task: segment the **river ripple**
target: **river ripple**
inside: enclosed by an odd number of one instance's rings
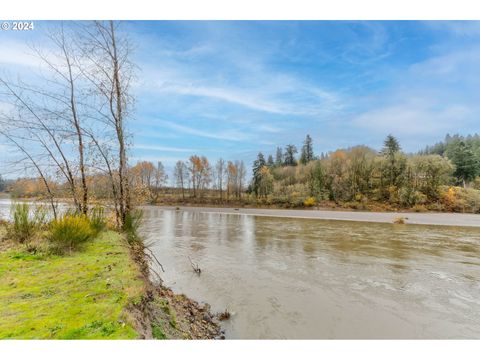
[[[261,217],[244,215],[164,210],[147,206],[142,232],[166,270],[162,275],[167,285],[197,300],[210,303],[215,312],[227,308],[234,315],[224,324],[227,338],[260,339],[402,338],[480,338],[480,230],[473,228],[387,224]],[[198,277],[192,270],[188,257],[201,266],[202,272]]]

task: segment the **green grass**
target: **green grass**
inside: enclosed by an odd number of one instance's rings
[[[152,327],[152,335],[154,339],[162,340],[167,338],[164,332],[163,327],[157,324],[153,324]]]
[[[129,256],[128,250],[120,236],[113,232],[103,232],[97,238],[84,244],[80,250],[64,256],[44,255],[32,255],[17,248],[0,252],[0,339],[133,339],[139,336],[129,322],[129,317],[125,310],[126,306],[141,299],[143,292],[143,282],[138,276],[138,269]]]

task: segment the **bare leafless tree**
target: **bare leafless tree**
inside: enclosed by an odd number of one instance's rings
[[[80,41],[86,66],[81,71],[93,86],[97,100],[99,118],[112,128],[116,136],[118,160],[118,201],[120,220],[120,225],[123,226],[131,207],[127,159],[127,146],[126,120],[133,103],[133,99],[130,94],[130,85],[133,78],[134,68],[133,64],[130,60],[131,46],[127,38],[118,36],[118,28],[119,24],[112,21],[96,21],[91,25],[81,26]]]
[[[3,101],[9,102],[16,111],[11,114],[2,114],[3,120],[8,122],[10,130],[9,133],[12,138],[12,126],[17,133],[16,137],[29,138],[32,142],[36,142],[55,165],[60,173],[64,176],[69,186],[73,202],[75,207],[80,210],[81,206],[78,200],[77,195],[75,177],[71,162],[67,155],[67,150],[63,142],[65,138],[66,134],[69,130],[61,126],[58,121],[62,116],[63,112],[50,102],[46,103],[44,102],[40,103],[42,97],[52,98],[56,96],[44,91],[38,90],[35,86],[27,85],[20,83],[14,84],[5,80],[0,77],[0,85],[4,91]]]
[[[182,194],[182,199],[185,200],[185,187],[188,176],[188,169],[186,165],[183,161],[177,161],[174,171],[175,184],[176,186],[181,188]]]
[[[56,220],[57,217],[57,208],[54,194],[51,188],[46,175],[40,166],[39,161],[34,158],[33,154],[27,150],[27,148],[20,143],[15,137],[4,130],[0,129],[0,135],[2,135],[16,148],[25,155],[26,159],[33,165],[37,172],[44,185],[47,192],[49,201],[51,206],[53,215]]]
[[[246,178],[246,168],[243,160],[239,160],[236,164],[238,171],[237,182],[238,180],[237,187],[237,194],[238,198],[241,198],[241,196],[244,190]]]
[[[215,167],[215,178],[216,186],[219,192],[220,198],[221,201],[223,198],[223,187],[226,170],[225,167],[225,160],[221,158],[219,159],[218,159],[216,164]]]
[[[63,126],[66,132],[71,129],[71,133],[75,139],[78,156],[78,169],[80,173],[81,191],[81,199],[78,203],[78,208],[82,213],[87,214],[88,210],[88,200],[87,171],[85,161],[85,150],[82,127],[82,115],[80,110],[81,104],[86,99],[79,98],[79,93],[78,89],[82,84],[82,80],[78,55],[79,51],[76,47],[73,34],[67,37],[63,24],[49,32],[48,36],[51,42],[54,46],[54,52],[45,53],[34,47],[35,53],[48,67],[54,75],[58,90],[57,92],[45,91],[43,93],[60,103],[60,108],[51,111],[58,118],[63,120]],[[72,175],[71,184],[74,193],[77,194],[76,184],[76,180]]]
[[[48,36],[52,45],[48,50],[31,47],[47,72],[43,77],[41,84],[26,84],[20,81],[12,82],[0,77],[0,101],[9,103],[14,110],[7,114],[2,114],[1,134],[5,137],[26,156],[22,159],[31,163],[48,187],[46,174],[54,168],[65,180],[75,207],[82,213],[88,213],[89,195],[88,176],[100,172],[108,176],[118,225],[123,226],[130,208],[130,188],[127,163],[128,141],[126,122],[133,104],[133,99],[130,95],[130,86],[134,72],[134,66],[130,61],[131,46],[127,38],[121,35],[118,29],[119,22],[103,22],[78,23],[67,30],[61,25],[51,30]],[[33,146],[24,147],[18,139],[28,140]],[[48,164],[39,163],[38,158],[48,159]],[[53,197],[51,189],[46,190]]]

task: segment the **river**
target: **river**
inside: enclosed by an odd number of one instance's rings
[[[223,325],[228,339],[298,339],[463,338],[480,338],[480,230],[475,228],[416,225],[381,224],[311,219],[294,219],[236,214],[209,213],[169,210],[147,207],[142,232],[166,270],[162,275],[167,286],[196,300],[211,304],[213,311],[218,312],[227,308],[233,315]],[[189,258],[201,268],[201,275],[194,274]]]
[[[466,227],[388,224],[330,220],[289,218],[162,209],[155,207],[145,207],[141,232],[166,270],[161,274],[167,286],[198,301],[211,304],[213,312],[219,312],[228,309],[233,316],[222,323],[228,339],[375,339],[480,338],[480,232],[478,228]],[[0,198],[0,217],[7,217],[10,207],[9,200]],[[200,276],[193,272],[189,258],[202,269]]]

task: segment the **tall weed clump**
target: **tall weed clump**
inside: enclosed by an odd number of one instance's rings
[[[48,240],[53,244],[53,249],[59,252],[70,251],[75,250],[78,246],[96,236],[96,231],[92,226],[90,220],[84,215],[78,215],[67,214],[58,219],[54,219],[50,224],[49,229]]]
[[[139,236],[138,231],[143,219],[143,211],[139,210],[138,208],[127,213],[123,227],[123,231],[126,233],[128,243],[132,245],[144,243],[143,242],[142,238]]]
[[[11,208],[12,223],[9,229],[9,236],[18,242],[23,243],[32,238],[36,232],[46,225],[47,213],[46,209],[44,207],[40,206],[35,207],[32,212],[29,203],[14,203]]]
[[[92,228],[96,235],[107,228],[107,220],[104,208],[100,206],[96,206],[90,210],[89,214],[89,218],[90,224]]]

